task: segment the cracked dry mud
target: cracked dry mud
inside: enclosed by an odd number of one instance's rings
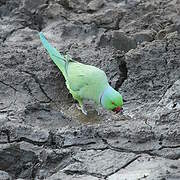
[[[73,179],[92,180],[136,180],[140,179],[155,180],[180,179],[180,53],[180,5],[179,0],[128,0],[127,4],[120,0],[38,0],[0,0],[0,180],[24,179],[37,180],[43,179],[52,180],[69,180]],[[112,86],[121,92],[124,98],[124,114],[120,115],[100,109],[100,116],[95,112],[92,105],[88,105],[88,117],[84,116],[76,107],[72,98],[65,87],[64,79],[43,48],[38,36],[38,31],[43,31],[49,40],[60,52],[69,54],[75,59],[81,62],[94,65],[105,71]]]

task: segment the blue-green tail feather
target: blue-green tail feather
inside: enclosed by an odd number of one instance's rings
[[[65,60],[64,56],[59,53],[47,40],[42,32],[40,32],[39,35],[42,43],[44,47],[48,52],[50,56],[53,61],[58,67],[62,72],[64,76],[65,74]]]

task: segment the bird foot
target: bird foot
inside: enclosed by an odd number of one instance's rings
[[[81,108],[77,103],[76,105],[77,109],[82,111],[83,114],[87,115],[87,111],[83,105],[82,106]]]
[[[95,111],[96,111],[98,116],[101,115],[100,108],[99,110],[99,105],[97,104],[95,104]]]
[[[96,111],[98,116],[101,114],[97,109]]]

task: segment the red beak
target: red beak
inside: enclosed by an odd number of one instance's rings
[[[123,108],[122,108],[118,106],[119,107],[114,108],[113,111],[114,112],[118,113],[121,112],[122,113],[123,112]]]

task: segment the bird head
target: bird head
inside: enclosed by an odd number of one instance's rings
[[[100,102],[102,106],[106,109],[111,110],[117,113],[120,112],[124,111],[123,110],[122,105],[123,107],[123,100],[121,94],[114,89],[110,86],[106,88],[105,89],[100,98]]]

